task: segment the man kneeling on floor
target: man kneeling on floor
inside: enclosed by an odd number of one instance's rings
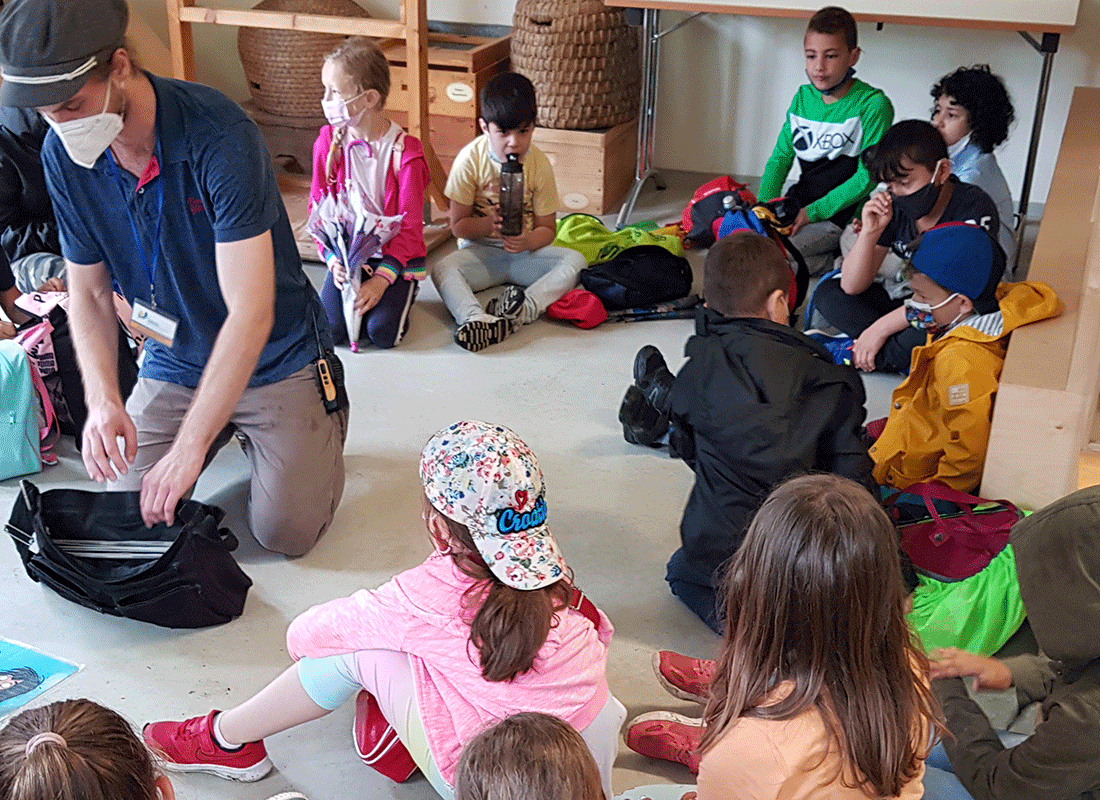
[[[656,347],[646,346],[637,355],[634,366],[635,384],[628,389],[619,412],[626,440],[633,443],[655,445],[668,433],[670,451],[692,467],[696,477],[680,526],[682,545],[670,558],[666,579],[673,593],[713,629],[721,632],[714,604],[720,569],[739,546],[751,516],[775,485],[794,475],[810,471],[833,472],[871,487],[871,466],[862,432],[865,396],[861,379],[851,366],[837,366],[823,346],[787,326],[790,267],[777,245],[766,237],[743,230],[718,241],[708,252],[704,266],[704,306],[696,318],[696,333],[686,344],[687,362],[674,377]]]

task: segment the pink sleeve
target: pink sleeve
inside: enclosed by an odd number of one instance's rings
[[[325,172],[325,165],[332,138],[332,126],[324,126],[320,130],[313,147],[313,157],[311,185],[308,208],[311,213],[315,203],[322,199],[326,193],[327,183]],[[329,251],[314,237],[321,260],[328,263]]]
[[[379,271],[393,270],[392,279],[397,279],[399,270],[407,279],[420,280],[427,276],[424,261],[426,250],[423,235],[423,211],[425,190],[430,180],[421,142],[413,136],[406,136],[401,165],[397,176],[396,185],[387,176],[387,196],[393,187],[397,194],[395,199],[386,198],[387,211],[393,205],[395,214],[402,214],[401,230],[383,247],[384,263],[378,267]]]
[[[403,645],[408,601],[395,578],[374,590],[361,590],[348,597],[338,599],[312,607],[298,616],[290,625],[287,632],[287,647],[294,661],[304,657],[317,657],[354,652],[365,649],[401,650]]]

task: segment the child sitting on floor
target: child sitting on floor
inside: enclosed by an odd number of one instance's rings
[[[929,756],[925,798],[929,800],[1074,800],[1100,797],[1100,741],[1095,734],[1100,724],[1100,642],[1095,635],[1100,616],[1100,486],[1078,490],[1015,524],[1010,542],[1017,555],[1019,588],[1041,655],[1027,654],[1000,660],[952,650],[933,652],[932,688],[942,707],[950,735]],[[967,692],[963,677],[972,678],[974,689],[1014,689],[1019,709],[1040,702],[1039,721],[1030,737],[995,731],[984,713]]]
[[[170,780],[160,772],[153,756],[125,719],[115,712],[85,698],[61,701],[23,711],[9,721],[0,733],[0,796],[6,800],[158,800],[174,800],[175,794]]]
[[[450,199],[451,231],[459,241],[459,249],[441,260],[433,269],[432,278],[457,327],[453,338],[460,347],[475,352],[503,340],[519,326],[533,322],[554,302],[576,286],[579,274],[588,264],[578,251],[551,245],[556,235],[556,215],[560,201],[550,161],[532,142],[538,108],[533,84],[524,76],[509,71],[492,77],[482,90],[480,126],[483,134],[461,150],[452,165],[444,194]],[[523,231],[517,236],[502,236],[499,203],[500,168],[510,154],[516,154],[523,165],[524,189]],[[483,309],[473,293],[504,284],[504,290]]]
[[[378,217],[380,223],[362,235],[378,237],[371,247],[366,245],[354,264],[344,264],[341,254],[317,243],[329,270],[320,295],[336,344],[349,340],[342,293],[351,276],[349,270],[360,270],[361,283],[354,301],[354,312],[362,317],[360,339],[367,339],[378,348],[396,347],[406,332],[410,308],[418,292],[419,282],[426,276],[423,231],[424,188],[430,180],[420,140],[408,135],[385,115],[384,108],[391,84],[388,61],[375,41],[362,37],[351,37],[342,42],[324,61],[321,78],[326,90],[322,104],[330,124],[322,128],[314,146],[310,208],[330,197],[350,212]],[[351,341],[351,350],[358,350],[358,341]]]
[[[850,12],[834,6],[821,9],[810,18],[804,38],[805,70],[810,82],[797,90],[760,183],[759,199],[767,201],[779,196],[796,157],[801,167],[800,179],[786,192],[801,208],[791,231],[791,240],[806,260],[812,275],[829,270],[842,231],[875,185],[859,158],[862,151],[880,139],[893,121],[893,106],[883,92],[852,76],[861,53],[857,43],[857,25]]]
[[[646,756],[680,762],[697,772],[699,800],[737,800],[902,798],[920,800],[923,771],[932,733],[940,728],[939,712],[928,685],[928,664],[904,620],[905,597],[895,528],[875,499],[861,486],[839,476],[815,475],[795,478],[775,488],[756,514],[724,580],[725,635],[702,721],[663,711],[640,716],[628,727],[627,746]]]
[[[456,773],[455,800],[605,800],[599,771],[585,742],[575,730],[559,718],[542,713],[524,712],[507,718],[473,738],[464,748]]]
[[[1002,79],[991,73],[988,64],[971,67],[962,67],[940,79],[930,91],[934,101],[932,123],[941,133],[947,146],[953,174],[961,181],[982,188],[995,203],[1001,221],[997,238],[1006,255],[1007,262],[1011,264],[1015,250],[1014,214],[1011,191],[992,151],[1007,139],[1009,127],[1014,118],[1014,108]]]
[[[903,282],[892,295],[877,278],[884,260],[891,251],[903,261],[912,254],[912,244],[919,234],[942,222],[965,222],[982,227],[995,239],[1000,227],[1000,215],[992,199],[981,189],[954,177],[944,138],[931,123],[921,120],[906,120],[893,125],[878,144],[864,152],[862,158],[873,179],[888,183],[888,191],[876,194],[863,206],[860,230],[853,246],[844,259],[838,279],[823,280],[815,292],[816,309],[830,324],[854,340],[849,357],[857,369],[904,373],[909,370],[911,350],[923,343],[923,336],[908,326],[901,296],[910,294]],[[994,273],[986,275],[995,287],[1005,270],[1005,256],[999,245],[994,246]]]
[[[715,607],[718,570],[737,550],[750,517],[773,487],[790,476],[813,470],[833,472],[870,485],[870,464],[861,430],[865,415],[865,394],[859,375],[849,367],[837,366],[822,346],[787,326],[790,269],[782,250],[769,238],[743,230],[719,240],[708,252],[704,265],[704,307],[696,318],[696,333],[684,347],[688,360],[674,378],[657,348],[648,345],[640,351],[634,363],[635,384],[627,389],[619,414],[627,441],[652,445],[668,430],[671,418],[670,451],[691,466],[696,478],[679,527],[683,546],[671,556],[666,577],[672,591],[717,633],[721,630]]]
[[[1060,314],[1059,299],[1047,284],[1030,282],[998,284],[993,279],[1001,274],[993,256],[999,248],[982,228],[960,223],[947,223],[926,231],[915,246],[907,276],[914,294],[903,307],[907,319],[927,340],[913,352],[911,373],[893,393],[890,415],[870,451],[877,483],[899,490],[916,483],[936,480],[963,492],[975,492],[981,481],[999,379],[1011,331],[1023,325]]]
[[[358,693],[356,735],[361,758],[393,779],[405,780],[418,766],[442,798],[452,798],[457,762],[463,745],[487,724],[519,711],[540,710],[560,715],[586,739],[608,784],[625,709],[609,694],[606,677],[607,652],[613,629],[607,617],[573,587],[572,576],[546,523],[547,511],[542,474],[533,453],[509,428],[466,420],[434,434],[423,450],[419,470],[425,493],[422,517],[435,550],[423,564],[399,575],[382,586],[312,608],[298,617],[287,630],[288,650],[297,663],[243,705],[180,722],[156,722],[145,726],[145,740],[161,756],[167,769],[203,771],[233,780],[258,781],[272,768],[262,739],[277,732],[322,717]]]

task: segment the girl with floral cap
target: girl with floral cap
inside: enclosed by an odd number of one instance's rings
[[[419,469],[426,496],[422,516],[435,549],[425,562],[379,587],[313,607],[298,617],[287,630],[288,650],[297,663],[252,698],[235,708],[179,722],[152,722],[144,730],[145,741],[163,757],[165,769],[209,772],[232,780],[257,781],[271,769],[262,738],[325,715],[357,693],[356,744],[363,761],[399,782],[419,768],[442,797],[452,799],[457,763],[464,744],[486,727],[517,712],[539,711],[561,717],[584,737],[599,767],[607,796],[611,796],[610,775],[625,710],[608,691],[605,660],[613,629],[607,617],[573,587],[571,574],[548,527],[543,477],[533,452],[509,429],[476,421],[463,421],[433,435],[423,450]]]

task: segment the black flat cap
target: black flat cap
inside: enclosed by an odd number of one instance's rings
[[[63,103],[79,91],[87,81],[91,70],[110,59],[111,55],[123,42],[128,23],[128,7],[125,0],[11,0],[0,13],[0,75],[3,81],[0,91],[0,106],[41,107]]]

